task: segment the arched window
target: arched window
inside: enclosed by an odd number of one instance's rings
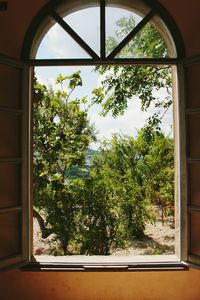
[[[74,40],[76,43],[71,45],[83,52],[65,55],[61,54],[56,57],[48,56],[43,57],[42,52],[37,55],[38,60],[44,58],[47,64],[48,58],[55,59],[67,59],[69,64],[71,59],[93,59],[93,65],[95,60],[108,61],[112,62],[113,59],[130,59],[133,64],[134,59],[138,59],[138,64],[140,62],[139,58],[143,59],[152,58],[156,61],[156,59],[168,58],[180,58],[184,56],[184,52],[181,40],[175,25],[170,17],[162,7],[156,3],[152,6],[151,1],[134,1],[134,3],[126,1],[122,3],[119,1],[102,1],[96,2],[91,1],[89,5],[85,0],[79,6],[75,2],[69,3],[62,1],[62,4],[55,1],[46,6],[40,13],[30,29],[24,44],[24,48],[22,53],[23,58],[34,59],[40,43],[49,28],[56,24],[56,30],[60,31],[64,30],[66,42]],[[148,38],[144,36],[146,26],[153,27],[155,31],[159,34],[166,48],[166,52],[158,52],[153,55],[146,49],[141,49],[141,53],[124,54],[122,50],[134,41],[138,43],[138,39],[142,40]],[[111,46],[108,42],[108,36],[112,37],[116,29],[115,18],[121,15],[126,18],[132,16],[135,20],[134,24],[130,24],[126,32],[122,32],[117,37],[116,43]],[[32,46],[30,48],[30,38],[32,42]],[[164,62],[173,62],[172,59]],[[79,23],[77,18],[81,18]],[[162,63],[162,59],[157,61]],[[48,63],[52,65],[53,61]],[[35,33],[36,27],[38,32]]]
[[[27,34],[22,53],[22,60],[28,63],[29,67],[72,66],[94,66],[103,74],[108,71],[105,83],[108,88],[107,102],[100,101],[101,96],[100,91],[96,89],[95,101],[103,104],[105,114],[110,109],[115,116],[122,113],[127,104],[116,97],[116,85],[114,96],[108,94],[113,92],[110,88],[114,83],[113,71],[121,72],[128,69],[150,69],[155,71],[155,78],[162,69],[170,70],[170,77],[173,82],[173,114],[175,133],[175,173],[176,183],[175,187],[176,203],[177,242],[178,246],[176,256],[165,264],[166,257],[159,260],[159,266],[168,268],[172,266],[179,267],[182,259],[179,241],[184,245],[183,239],[184,235],[180,236],[180,207],[184,208],[186,200],[184,187],[185,183],[185,156],[184,151],[180,150],[183,146],[182,137],[184,130],[182,112],[183,108],[180,102],[180,91],[177,85],[177,76],[179,81],[180,72],[177,73],[177,67],[184,56],[184,48],[177,29],[173,21],[164,9],[157,2],[147,1],[107,1],[82,1],[80,5],[73,1],[64,1],[60,2],[54,1],[46,5],[33,22]],[[136,262],[130,259],[123,261],[114,261],[113,263],[130,270]],[[100,265],[109,266],[109,259],[105,261],[88,261],[88,268]],[[77,71],[71,77],[65,78],[72,81],[77,80],[75,85],[81,85],[81,80]],[[149,124],[159,122],[156,114],[153,119],[149,118]],[[146,261],[139,258],[140,266],[147,267]],[[76,261],[75,266],[87,269],[82,263]],[[31,187],[32,171],[30,167],[29,182]],[[158,261],[153,259],[150,264],[157,265]],[[158,100],[155,106],[165,106],[165,103],[160,104]],[[132,92],[127,90],[123,92],[127,95]],[[61,82],[65,79],[61,77],[57,80]],[[58,43],[55,50],[55,39]],[[72,267],[71,263],[68,259],[68,265]],[[121,81],[119,87],[123,89]],[[154,100],[153,94],[150,100]],[[116,98],[116,102],[110,102]],[[163,84],[157,82],[158,86]],[[126,266],[122,265],[126,261]],[[143,106],[147,105],[144,101]],[[51,40],[52,36],[56,38]]]
[[[99,104],[103,106],[102,115],[110,114],[115,116],[115,126],[103,119],[105,130],[94,123],[101,136],[113,126],[119,130],[120,134],[113,130],[110,136],[106,135],[109,146],[98,146],[103,141],[98,141],[94,148],[86,139],[91,140],[91,132],[84,136],[86,146],[80,148],[81,139],[84,129],[79,130],[79,144],[75,142],[75,137],[62,139],[63,149],[56,147],[57,159],[56,165],[49,156],[50,151],[55,152],[51,146],[54,138],[60,144],[61,139],[57,130],[64,135],[71,130],[75,129],[73,125],[66,127],[61,126],[62,118],[58,112],[45,116],[36,116],[34,130],[34,140],[38,140],[38,128],[41,136],[41,128],[42,117],[47,124],[50,119],[54,119],[53,125],[57,124],[48,134],[48,140],[44,138],[36,142],[33,149],[35,170],[34,177],[34,200],[37,206],[44,208],[44,213],[49,221],[50,228],[54,228],[57,221],[55,215],[51,217],[52,212],[59,214],[58,203],[67,207],[68,216],[61,208],[59,218],[65,220],[62,225],[56,225],[55,233],[67,236],[70,230],[74,231],[78,230],[79,244],[73,234],[67,238],[58,239],[65,254],[69,252],[70,245],[76,248],[78,243],[81,248],[77,253],[90,254],[110,254],[111,248],[116,248],[127,239],[119,238],[124,234],[140,235],[145,227],[145,220],[150,219],[148,197],[156,207],[162,208],[162,217],[164,222],[163,214],[170,206],[174,207],[174,191],[164,193],[162,190],[167,189],[168,184],[173,191],[174,178],[163,186],[162,176],[171,177],[159,168],[152,177],[152,167],[147,157],[151,156],[150,152],[143,154],[142,150],[137,150],[138,137],[133,138],[130,133],[137,124],[125,118],[124,121],[129,129],[124,131],[122,125],[118,125],[116,118],[127,111],[135,120],[136,116],[136,104],[131,112],[129,102],[135,94],[140,99],[142,110],[151,109],[154,101],[153,115],[149,114],[146,122],[138,135],[145,142],[148,137],[155,134],[162,127],[166,135],[170,135],[172,141],[175,130],[175,150],[177,154],[179,141],[177,109],[171,109],[172,102],[177,102],[175,94],[176,86],[174,82],[176,75],[176,66],[177,57],[182,55],[181,51],[172,38],[169,29],[159,15],[158,10],[151,7],[149,3],[138,1],[131,5],[128,1],[122,4],[111,1],[101,1],[89,5],[73,6],[66,3],[52,8],[48,17],[48,23],[44,22],[41,28],[40,38],[36,39],[32,46],[31,53],[35,65],[73,66],[73,75],[61,76],[56,80],[62,84],[66,79],[69,81],[68,92],[70,96],[76,87],[81,85],[85,76],[89,79],[86,84],[91,89],[93,97],[88,100],[84,97],[84,106],[87,101],[89,107]],[[96,157],[96,166],[90,161],[90,172],[97,172],[98,164],[102,164],[102,169],[108,174],[100,174],[98,179],[87,173],[90,178],[86,180],[93,188],[84,186],[84,190],[81,194],[88,194],[82,199],[78,191],[76,197],[82,201],[69,209],[69,195],[59,198],[60,192],[56,192],[57,187],[54,186],[51,197],[56,205],[50,205],[46,201],[47,195],[52,187],[52,181],[62,180],[63,184],[57,189],[67,189],[67,193],[72,192],[69,182],[73,186],[71,171],[78,167],[80,172],[80,151],[87,161],[87,148],[93,152],[98,150],[101,154],[101,158]],[[128,176],[126,169],[131,157],[125,158],[123,152],[128,150],[132,143],[136,143],[130,154],[135,157],[135,167],[134,171],[137,175]],[[77,215],[84,211],[80,218],[86,220],[79,226],[86,228],[85,233],[81,234],[78,228],[69,229],[71,224],[76,223]],[[88,83],[100,79],[90,75],[92,66],[95,66],[97,73],[103,77],[99,87]],[[96,213],[91,214],[92,208],[85,199],[89,197],[101,211],[102,216]],[[121,162],[121,168],[123,172],[113,166],[117,163],[116,158],[108,158],[111,153],[118,156],[118,160],[127,160],[126,164]],[[102,183],[97,193],[101,194],[100,199],[108,197],[109,201],[113,201],[113,206],[104,200],[99,200],[94,191],[97,187],[95,182]],[[117,187],[115,181],[124,180],[121,190],[118,186],[118,197],[121,201],[117,202],[115,192]],[[42,72],[35,69],[40,78],[45,71],[49,77],[53,75],[49,68]],[[162,119],[170,107],[171,116],[163,124]],[[130,218],[127,225],[114,214],[123,214],[122,219]],[[33,211],[39,223],[44,223],[38,211]],[[82,175],[78,174],[75,180],[76,190],[83,182],[83,178],[78,184],[78,178]],[[47,181],[44,192],[40,187],[43,177]],[[97,117],[97,113],[90,114],[87,109],[88,118],[93,120]],[[173,169],[173,153],[170,161],[167,162],[167,167]],[[175,159],[176,169],[175,173],[178,174],[179,164],[176,153]],[[172,123],[173,118],[173,128],[170,132],[163,128]],[[110,175],[112,179],[108,186],[105,185],[106,177]],[[147,170],[140,174],[142,161]],[[68,153],[62,161],[59,150],[63,158],[62,150]],[[178,205],[176,204],[176,218],[179,218]],[[121,158],[115,147],[121,147]],[[42,225],[43,236],[46,236],[46,229]],[[101,235],[98,239],[92,238],[92,231],[96,236]],[[157,183],[152,184],[143,182],[153,180]],[[118,232],[113,239],[111,231]],[[87,75],[80,76],[81,69]],[[66,101],[71,104],[71,99],[67,96]],[[74,155],[74,161],[70,165],[70,159]],[[134,187],[131,193],[128,183]],[[67,141],[73,144],[71,148],[67,145]],[[173,97],[170,82],[173,82]],[[123,203],[123,198],[132,204]],[[181,194],[177,193],[177,204]],[[97,220],[89,223],[88,218]],[[102,222],[107,223],[105,226],[98,224]],[[105,156],[106,147],[110,149]],[[64,122],[70,122],[67,116]],[[136,168],[136,159],[140,162]],[[116,212],[107,214],[107,210]],[[76,202],[72,195],[71,202]],[[52,132],[56,137],[50,138]],[[117,224],[115,227],[108,222]],[[176,244],[176,251],[175,255],[179,249]],[[142,111],[137,113],[142,117]],[[112,176],[112,171],[118,174]],[[65,172],[61,172],[64,165]],[[177,233],[176,240],[180,238]],[[37,248],[35,254],[40,252]],[[151,143],[156,144],[156,139]],[[144,207],[139,206],[143,202]],[[103,228],[107,233],[103,234]],[[159,93],[157,97],[155,90]],[[126,191],[124,195],[122,190]],[[97,250],[95,244],[98,244]]]

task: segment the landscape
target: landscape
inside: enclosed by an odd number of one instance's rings
[[[73,72],[65,74],[58,74],[54,84],[49,86],[38,81],[36,76],[34,84],[33,123],[33,147],[34,251],[35,255],[53,255],[57,256],[70,255],[127,255],[148,254],[153,255],[174,254],[175,242],[174,167],[175,169],[172,85],[171,66],[104,65],[93,67],[93,70],[77,66]],[[154,57],[167,57],[167,50],[164,40],[150,24],[136,37],[144,42],[142,44],[135,39],[125,47],[121,53],[122,57],[137,56],[145,52]],[[125,34],[129,27],[134,27],[135,20],[122,18],[118,23],[119,29],[118,34]],[[112,48],[115,42],[112,37],[106,41]],[[97,83],[93,86],[84,82],[93,81]],[[139,128],[134,121],[141,118]]]

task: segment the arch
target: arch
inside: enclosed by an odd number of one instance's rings
[[[160,63],[169,64],[172,60],[172,64],[177,64],[178,60],[184,57],[184,49],[181,37],[173,21],[166,11],[156,1],[156,4],[151,1],[146,1],[135,0],[133,4],[131,0],[124,0],[122,6],[119,0],[111,0],[109,2],[110,6],[132,10],[144,16],[143,20],[145,20],[140,27],[141,30],[156,14],[157,19],[154,19],[153,25],[155,26],[157,30],[165,38],[165,42],[175,55],[176,53],[175,59],[172,54],[173,61],[172,58],[164,57]],[[57,0],[51,2],[42,9],[31,25],[27,33],[22,54],[22,59],[29,62],[33,65],[37,65],[38,60],[34,57],[41,40],[47,32],[56,21],[61,22],[62,18],[66,12],[69,14],[83,9],[93,7],[97,5],[96,1],[91,0],[89,6],[86,0],[80,2],[75,0],[73,1],[62,1],[61,5]],[[94,52],[91,56],[90,63],[94,65],[97,60],[99,64],[109,64],[116,61],[114,54],[106,56],[102,55],[96,57]],[[138,62],[144,65],[149,64],[156,64],[157,60],[153,57],[148,60],[144,59],[143,61],[138,58],[132,59],[131,57],[128,63],[137,64]],[[79,64],[79,60],[75,58],[72,63],[75,65]],[[121,58],[120,63],[127,63],[126,58]],[[51,65],[51,59],[46,59],[46,65]],[[62,60],[61,64],[65,65],[69,62],[67,59],[63,62]],[[104,0],[100,0],[100,1],[103,8],[105,4]],[[55,59],[54,63],[56,64],[59,59]],[[52,24],[52,16],[54,20]],[[83,60],[81,64],[85,64]],[[151,8],[148,10],[148,5]],[[105,35],[104,38],[103,36],[105,44]],[[103,17],[104,20],[105,15]]]
[[[57,10],[61,16],[75,12],[75,11],[91,7],[98,6],[100,2],[100,7],[105,6],[105,0],[99,0],[101,1],[93,0],[90,1],[86,0],[81,1],[75,0],[71,1],[65,0],[61,1],[57,0],[52,0],[42,8],[42,9],[36,16],[33,20],[26,34],[23,45],[21,56],[22,59],[28,61],[26,60],[32,59],[34,60],[36,52],[42,39],[47,32],[56,22],[54,14]],[[150,20],[157,30],[163,37],[170,51],[176,53],[176,58],[179,59],[184,58],[185,54],[183,41],[179,31],[175,23],[172,18],[167,11],[159,2],[150,0],[134,0],[136,1],[125,0],[122,5],[121,0],[108,0],[108,6],[114,6],[120,8],[128,9],[133,11],[137,11],[137,13],[145,15]],[[103,57],[100,57],[100,61],[107,60],[107,59]],[[147,14],[148,8],[150,8],[150,12]],[[53,13],[53,18],[51,17]]]

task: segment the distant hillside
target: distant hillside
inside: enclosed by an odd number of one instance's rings
[[[98,150],[93,150],[95,149],[88,148],[86,155],[86,166],[89,166],[91,163],[93,156],[98,153]]]
[[[82,178],[87,178],[89,174],[89,169],[88,169],[91,164],[92,159],[94,155],[98,153],[98,151],[90,148],[88,148],[86,155],[86,160],[85,158],[86,166],[85,168],[81,168],[76,166],[74,166],[67,170],[65,177],[69,179]]]

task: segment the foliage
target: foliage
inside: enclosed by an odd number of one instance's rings
[[[117,58],[164,58],[168,57],[168,50],[165,41],[160,33],[150,24],[152,23],[147,23],[131,40],[120,52],[117,56]],[[136,27],[136,20],[131,14],[129,18],[122,17],[115,23],[118,29],[115,33],[117,37],[108,37],[106,43],[107,53],[116,47],[120,40],[126,37],[127,34],[132,31],[132,29]]]
[[[173,204],[173,191],[174,187],[173,166],[173,140],[156,131],[152,132],[151,139],[146,135],[146,131],[142,129],[136,138],[114,134],[111,141],[104,141],[97,155],[94,156],[90,171],[90,178],[85,189],[84,200],[84,207],[88,222],[84,227],[89,236],[84,235],[86,239],[85,244],[85,249],[90,252],[98,254],[98,250],[105,254],[109,254],[111,250],[125,245],[130,238],[140,237],[144,234],[144,230],[147,223],[155,221],[155,216],[154,205],[160,205],[161,202],[164,207],[168,206],[169,202]],[[92,231],[94,239],[89,238]],[[160,202],[155,202],[158,197]]]
[[[56,92],[41,85],[35,81],[34,122],[34,205],[43,212],[46,222],[60,244],[64,254],[70,253],[70,245],[79,245],[78,253],[108,255],[115,249],[126,246],[129,239],[142,236],[147,222],[153,222],[155,218],[153,205],[160,205],[164,208],[173,205],[173,167],[173,141],[157,130],[148,131],[145,127],[139,131],[136,138],[114,134],[111,141],[105,140],[98,151],[88,149],[89,143],[95,139],[93,127],[89,124],[86,110],[81,109],[80,100],[70,100],[62,90]],[[86,164],[86,156],[93,158],[89,165]]]
[[[62,77],[60,74],[56,81],[62,85],[62,89],[55,92],[50,86],[49,90],[46,86],[40,84],[35,80],[34,88],[35,88],[33,124],[34,125],[33,136],[33,146],[34,152],[33,159],[34,205],[43,210],[46,217],[46,221],[50,226],[60,241],[65,253],[69,242],[76,233],[76,222],[78,207],[78,200],[75,196],[71,187],[74,183],[68,179],[67,174],[74,168],[82,168],[85,164],[85,156],[89,143],[95,139],[93,127],[89,124],[87,112],[81,108],[82,102],[85,102],[85,98],[72,100],[70,98],[73,90],[83,83],[80,76],[80,72],[76,72],[70,76]],[[65,80],[68,80],[68,92],[64,91],[63,86]]]
[[[79,99],[72,99],[73,91],[83,85],[79,70],[69,76],[58,75],[56,83],[60,85],[60,90],[55,92],[52,87],[48,88],[35,80],[33,127],[33,181],[34,205],[37,210],[36,216],[40,218],[40,222],[53,232],[64,254],[73,253],[75,248],[77,253],[86,254],[107,255],[117,248],[125,246],[130,239],[143,236],[147,222],[154,222],[155,218],[154,205],[160,206],[165,213],[168,209],[173,215],[174,195],[174,177],[173,140],[162,133],[160,127],[163,116],[172,104],[171,93],[171,74],[169,66],[116,66],[101,66],[96,69],[103,78],[101,86],[92,91],[93,95],[92,103],[98,103],[102,105],[102,115],[112,112],[114,118],[124,113],[128,105],[129,100],[136,101],[136,96],[141,100],[141,110],[145,111],[153,107],[158,109],[147,121],[146,125],[138,133],[137,138],[114,134],[111,140],[104,141],[96,154],[89,148],[90,142],[95,140],[94,128],[89,124],[88,113],[89,106],[86,96]],[[149,24],[120,52],[120,57],[167,57],[167,51],[165,43],[159,33]],[[116,35],[123,38],[135,25],[133,18],[127,19],[123,18],[118,21],[119,30]],[[110,53],[119,41],[113,38],[109,38],[107,42],[107,47]],[[87,164],[87,157],[93,157],[91,164]],[[39,211],[44,217],[44,223],[39,215]],[[162,99],[159,91],[164,91]]]
[[[148,135],[145,126],[139,133],[137,137],[136,147],[140,153],[140,158],[139,162],[140,166],[140,171],[142,175],[145,180],[143,184],[145,188],[147,197],[153,205],[161,208],[163,213],[162,218],[164,223],[164,214],[168,214],[173,215],[174,211],[174,150],[173,139],[156,130],[152,131],[150,136]]]
[[[153,107],[158,110],[147,120],[147,124],[151,127],[159,129],[161,121],[166,112],[172,104],[171,89],[171,70],[169,66],[148,66],[126,65],[112,65],[110,66],[102,66],[95,68],[103,78],[101,87],[93,91],[94,95],[93,100],[96,103],[101,103],[102,107],[102,115],[106,115],[110,111],[114,117],[116,117],[123,114],[127,108],[129,100],[134,101],[138,101],[137,98],[139,98],[141,102],[141,110],[144,111]],[[168,56],[168,51],[164,40],[158,31],[149,23],[122,49],[117,58],[127,58],[131,57],[136,58],[138,57],[147,58],[151,57],[156,58],[163,58]],[[108,37],[107,42],[107,48],[109,53],[117,46],[119,37],[124,38],[135,26],[135,21],[133,17],[128,18],[122,18],[118,20],[117,25],[119,29],[116,33],[116,38],[112,37]]]

